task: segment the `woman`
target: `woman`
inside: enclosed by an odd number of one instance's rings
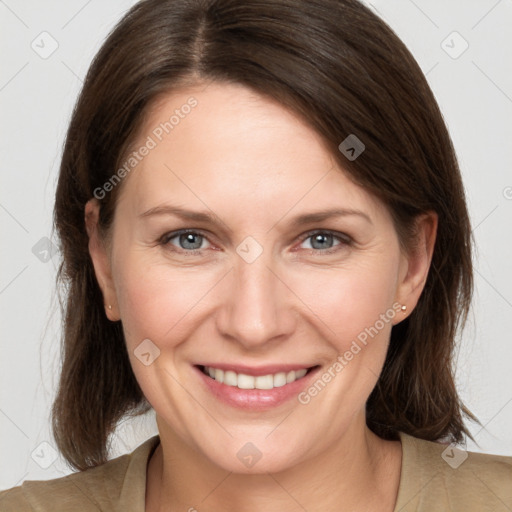
[[[0,505],[9,510],[310,510],[479,510],[511,507],[512,458],[465,452],[447,443],[461,443],[469,434],[463,418],[476,419],[459,400],[452,375],[454,336],[465,320],[472,293],[471,232],[459,170],[447,130],[427,83],[414,59],[392,31],[368,9],[354,0],[301,1],[145,0],[134,6],[112,32],[92,64],[69,126],[56,195],[55,223],[61,239],[64,260],[58,277],[68,286],[62,376],[52,415],[56,444],[77,474],[45,482],[28,482],[0,494]],[[130,454],[108,461],[107,442],[122,417],[146,413],[155,409],[159,433]]]

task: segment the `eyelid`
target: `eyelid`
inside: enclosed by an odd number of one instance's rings
[[[197,234],[208,240],[209,244],[213,243],[209,240],[209,235],[204,231],[200,229],[189,228],[185,228],[180,230],[167,232],[162,235],[157,242],[163,245],[167,245],[171,239],[175,238],[181,235],[192,233],[193,234]],[[190,253],[199,252],[205,249],[198,249],[186,251],[182,249],[176,248],[177,252],[185,252]]]
[[[353,238],[345,233],[327,229],[316,228],[318,229],[311,230],[300,236],[299,240],[302,242],[308,238],[317,234],[327,234],[331,235],[335,238],[339,239],[343,242],[347,244],[353,242]]]

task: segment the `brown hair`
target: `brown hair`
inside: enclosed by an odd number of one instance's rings
[[[367,425],[380,437],[396,440],[398,430],[426,440],[448,439],[459,443],[468,434],[462,415],[477,421],[460,401],[454,383],[452,364],[456,334],[466,321],[473,288],[470,227],[462,182],[452,143],[434,97],[416,61],[396,35],[381,19],[355,0],[146,0],[133,6],[107,38],[88,71],[68,129],[57,188],[54,220],[61,242],[62,262],[56,279],[67,291],[63,321],[62,373],[52,412],[53,435],[63,456],[75,469],[82,470],[106,462],[108,439],[123,416],[145,414],[151,407],[136,381],[128,356],[121,323],[108,321],[89,253],[84,218],[85,203],[118,169],[152,105],[161,96],[183,85],[211,81],[239,83],[274,99],[301,116],[322,137],[333,156],[355,182],[381,199],[392,213],[401,243],[410,245],[415,218],[424,212],[435,211],[440,219],[431,268],[419,302],[410,316],[392,329],[390,345],[382,373],[367,402]],[[122,183],[102,198],[99,225],[107,236]],[[367,147],[362,155],[350,162],[337,148],[349,134],[355,134]]]

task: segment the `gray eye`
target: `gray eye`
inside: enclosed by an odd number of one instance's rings
[[[320,250],[332,247],[334,238],[332,234],[325,233],[319,233],[309,237],[312,241],[312,248],[316,249],[320,249]]]
[[[202,242],[204,237],[202,235],[195,233],[185,233],[180,235],[179,236],[179,243],[181,248],[186,249],[195,250],[200,249]]]

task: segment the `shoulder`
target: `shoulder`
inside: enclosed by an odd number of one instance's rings
[[[400,433],[403,450],[402,461],[402,473],[396,510],[401,512],[431,510],[463,510],[467,512],[493,510],[512,510],[512,457],[469,452],[454,446],[424,440]]]
[[[144,510],[145,481],[148,457],[159,442],[159,436],[154,436],[142,444],[131,453],[123,455],[109,461],[102,465],[84,471],[71,474],[64,477],[44,481],[40,480],[26,481],[20,485],[0,492],[0,511],[5,512],[46,511],[56,512],[74,510],[79,510],[83,512],[93,512],[112,510],[125,502],[131,505],[143,503],[140,511]]]
[[[23,482],[20,486],[0,492],[0,508],[2,512],[12,511],[20,512],[37,510],[42,511],[78,510],[86,512],[102,510],[111,505],[111,500],[118,492],[117,490],[123,481],[129,461],[129,455],[123,455],[100,466],[51,480],[31,480]]]

